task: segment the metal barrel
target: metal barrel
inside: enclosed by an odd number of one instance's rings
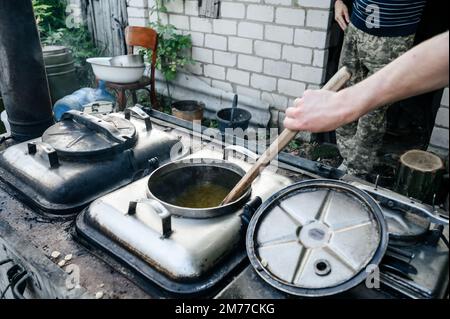
[[[0,19],[1,23],[0,32],[0,89],[10,125],[12,137],[18,141],[22,141],[41,136],[44,131],[53,123],[50,95],[45,71],[42,51],[38,32],[34,16],[31,0],[19,0],[17,1],[0,1]]]
[[[80,88],[79,82],[76,75],[75,67],[75,63],[71,53],[65,46],[46,46],[42,48],[44,60],[51,99],[53,104],[58,100],[67,95],[71,94],[75,91]]]

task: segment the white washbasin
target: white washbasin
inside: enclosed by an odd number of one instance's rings
[[[92,66],[94,74],[98,79],[110,82],[121,83],[125,84],[129,83],[133,83],[139,81],[143,75],[145,69],[145,65],[141,66],[114,66],[110,65],[110,61],[111,57],[99,57],[95,58],[90,58],[86,60]]]

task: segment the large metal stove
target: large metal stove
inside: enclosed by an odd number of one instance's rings
[[[46,130],[41,138],[14,145],[0,153],[0,179],[17,191],[25,202],[51,215],[64,215],[78,212],[94,199],[144,176],[153,170],[158,162],[165,163],[170,159],[172,147],[178,143],[178,139],[158,129],[153,129],[149,116],[138,107],[133,107],[122,113],[94,116],[77,111],[66,112],[60,121]],[[177,154],[171,154],[176,158]],[[180,155],[183,150],[179,149]]]
[[[217,215],[207,210],[197,210],[197,215],[187,212],[187,216],[183,216],[169,207],[167,210],[149,197],[148,190],[149,178],[144,178],[96,200],[77,217],[77,234],[83,238],[85,242],[101,247],[104,251],[114,256],[145,278],[171,293],[188,295],[202,293],[213,288],[245,260],[246,254],[242,239],[245,232],[244,214],[252,207],[252,203],[258,196],[259,202],[266,199],[274,193],[291,184],[292,180],[284,176],[270,172],[266,172],[252,185],[251,196],[244,197],[241,205],[236,205],[224,214]],[[175,167],[188,164],[192,167],[203,165],[206,159],[209,179],[214,174],[214,170],[228,168],[230,163],[238,164],[230,169],[249,169],[249,164],[242,161],[233,160],[225,161],[220,153],[206,150],[178,162]],[[177,170],[172,173],[178,175],[177,179],[181,185],[196,182],[188,179],[184,180]],[[163,192],[176,192],[175,185]],[[166,222],[170,222],[170,227],[165,229]],[[150,178],[159,173],[155,171]],[[250,204],[244,207],[244,203]]]
[[[176,121],[152,111],[153,130],[147,131],[149,122],[140,118],[129,117],[139,135],[134,152],[126,140],[122,146],[102,130],[94,129],[94,135],[100,135],[114,150],[106,156],[117,156],[121,164],[123,153],[128,158],[141,158],[140,164],[125,172],[122,180],[111,174],[111,166],[103,171],[103,175],[96,173],[93,163],[105,163],[102,156],[95,157],[58,156],[59,168],[51,167],[50,156],[40,143],[28,143],[11,146],[2,155],[2,180],[0,185],[0,261],[7,260],[0,268],[0,290],[4,289],[11,280],[25,278],[14,294],[7,290],[6,297],[15,296],[57,298],[92,297],[101,289],[109,298],[155,298],[198,295],[220,298],[289,298],[315,294],[303,290],[322,288],[320,282],[310,280],[319,275],[327,285],[333,279],[339,285],[359,275],[349,286],[326,292],[338,297],[367,298],[441,298],[446,296],[448,287],[448,220],[443,212],[367,183],[345,176],[340,181],[325,181],[331,189],[317,193],[319,180],[326,171],[323,166],[312,172],[313,164],[300,159],[280,157],[279,171],[268,170],[254,183],[251,195],[238,207],[228,214],[206,218],[183,217],[155,205],[148,193],[148,175],[156,166],[154,161],[149,167],[149,158],[168,159],[172,148],[182,137],[198,139]],[[314,273],[294,281],[294,289],[286,289],[285,268],[293,270],[294,260],[279,264],[277,258],[299,248],[294,245],[289,249],[280,249],[262,257],[262,251],[250,252],[248,242],[252,237],[257,244],[271,239],[271,230],[283,231],[298,222],[295,218],[282,221],[272,214],[277,206],[271,206],[273,199],[287,211],[324,212],[326,207],[341,207],[329,216],[330,220],[322,221],[319,214],[313,214],[307,219],[316,223],[295,234],[301,244],[311,250],[310,266]],[[82,192],[96,194],[81,200],[74,200],[69,211],[77,211],[92,201],[76,219],[76,228],[71,220],[52,219],[41,214],[50,201],[40,189],[46,176],[55,176],[71,166],[78,167],[78,174],[64,176],[85,178],[83,185],[96,184],[99,176],[109,176],[109,187]],[[320,252],[321,246],[334,235],[327,229],[330,225],[347,229],[350,225],[360,227],[352,241],[357,246],[345,252],[346,239],[336,241],[334,248],[348,256],[344,259],[354,267],[353,273],[333,272],[343,267],[332,256]],[[202,148],[191,154],[189,162],[196,158],[212,158],[233,163],[243,170],[249,169],[249,164],[233,157],[228,158],[221,148]],[[361,271],[372,262],[379,265],[381,284],[380,288],[367,288]],[[54,249],[74,256],[68,266],[58,266],[56,260],[50,256]],[[11,165],[13,157],[19,162],[26,161],[46,172],[28,179],[29,174],[37,174],[18,165]],[[65,272],[71,264],[78,267],[79,285],[70,285],[73,274]],[[55,133],[52,128],[44,136],[43,142],[51,142],[56,152],[60,146],[47,135]],[[78,121],[69,116],[65,125],[76,125],[88,130],[82,120]],[[145,144],[162,146],[156,152],[136,147]],[[306,196],[299,202],[288,202],[291,194]],[[351,198],[354,207],[346,210],[341,201]],[[27,188],[21,189],[24,184],[36,185],[33,198]],[[299,191],[309,183],[316,185],[308,192]],[[365,248],[358,246],[357,236],[363,236]],[[383,242],[383,228],[389,231],[388,242]],[[115,118],[125,121],[125,114],[111,114]],[[286,197],[279,190],[293,187]],[[62,197],[53,212],[61,211]],[[21,184],[6,176],[3,172],[20,180]],[[338,218],[346,215],[347,226]],[[66,190],[60,174],[60,187]],[[281,233],[287,241],[295,239]],[[125,130],[132,135],[132,127]],[[309,180],[306,184],[292,184]],[[161,145],[156,141],[168,141]]]

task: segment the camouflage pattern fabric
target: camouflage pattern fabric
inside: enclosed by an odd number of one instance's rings
[[[359,82],[376,72],[407,51],[413,46],[414,35],[403,37],[379,37],[368,34],[358,29],[351,24],[347,27],[341,55],[340,67],[347,66],[353,74],[352,78],[347,85],[351,86]],[[372,171],[377,159],[377,151],[381,148],[383,139],[386,129],[386,112],[389,106],[385,106],[363,116],[357,121],[344,126],[336,130],[337,142],[341,155],[344,159],[343,163],[347,168],[347,173],[358,176],[364,177]]]

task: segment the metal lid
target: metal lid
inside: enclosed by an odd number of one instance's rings
[[[81,157],[89,157],[108,154],[113,154],[124,150],[133,146],[137,139],[135,126],[129,121],[117,116],[109,115],[98,117],[86,114],[82,112],[72,110],[65,113],[60,121],[45,131],[42,137],[42,141],[52,146],[57,152],[59,156],[80,158]]]
[[[374,200],[364,192],[343,182],[327,180],[312,180],[292,185],[274,195],[259,208],[250,222],[247,234],[247,250],[251,263],[261,277],[275,288],[288,293],[301,296],[324,296],[338,293],[354,287],[365,279],[369,273],[365,271],[369,265],[378,265],[386,249],[388,237],[387,227],[380,208]]]
[[[43,54],[45,55],[49,55],[62,54],[68,52],[68,51],[67,47],[63,46],[59,46],[52,45],[48,46],[44,46],[42,49]]]

